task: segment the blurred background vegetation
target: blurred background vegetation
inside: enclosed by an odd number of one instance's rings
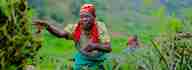
[[[140,36],[142,41],[144,39],[144,40],[149,39],[158,35],[163,32],[165,32],[172,29],[176,29],[178,31],[189,31],[192,29],[189,27],[185,29],[180,29],[182,28],[184,23],[187,24],[184,26],[188,26],[191,21],[190,21],[192,14],[189,13],[192,11],[190,3],[192,3],[192,1],[188,0],[182,0],[184,1],[178,0],[117,0],[66,0],[53,0],[55,1],[49,0],[29,0],[29,2],[30,6],[34,9],[38,18],[44,18],[49,19],[62,24],[76,23],[78,21],[79,15],[79,9],[82,4],[87,3],[91,3],[95,4],[96,8],[97,18],[100,22],[101,21],[105,22],[111,32],[119,33],[124,36],[135,34]],[[174,27],[170,28],[170,25]]]

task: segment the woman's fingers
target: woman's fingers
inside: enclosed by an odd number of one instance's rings
[[[31,25],[35,25],[37,29],[37,33],[43,32],[42,31],[46,25],[48,23],[46,21],[40,20],[33,20],[33,24]]]
[[[43,25],[43,26],[47,24],[48,24],[48,22],[43,20],[33,20],[32,23],[33,21],[33,25]]]

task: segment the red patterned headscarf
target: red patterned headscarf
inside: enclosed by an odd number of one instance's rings
[[[93,4],[85,4],[81,7],[80,11],[80,15],[82,12],[86,12],[90,13],[95,17],[96,17],[95,8]]]
[[[95,8],[93,4],[85,4],[81,7],[80,14],[84,12],[87,12],[94,16],[94,19],[92,23],[92,27],[90,33],[91,31],[90,35],[90,40],[91,38],[92,42],[97,43],[99,42],[99,36],[97,27],[95,18],[96,18]],[[82,28],[81,27],[82,23],[80,20],[76,28],[75,27],[75,32],[74,30],[73,35],[75,42],[79,42],[81,34]]]

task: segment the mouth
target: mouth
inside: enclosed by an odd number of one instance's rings
[[[88,23],[84,23],[83,27],[84,25],[84,29],[89,30],[89,29],[91,26],[92,25]]]

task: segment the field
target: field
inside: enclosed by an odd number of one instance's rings
[[[167,52],[167,54],[171,54],[170,51],[167,51],[162,52],[159,46],[160,44],[160,43],[155,45],[149,44],[141,45],[142,47],[137,49],[137,50],[132,53],[128,54],[124,51],[127,46],[126,44],[127,42],[127,37],[125,36],[113,36],[112,39],[112,46],[113,50],[110,54],[106,54],[110,57],[107,58],[109,59],[104,62],[105,68],[107,70],[141,70],[162,70],[167,69],[173,67],[171,66],[166,67],[167,63],[171,64],[173,60],[169,61],[172,56],[166,56],[165,53]],[[74,63],[71,60],[76,51],[74,47],[74,45],[72,41],[65,40],[63,39],[57,38],[47,32],[44,33],[43,42],[43,47],[40,49],[36,58],[37,58],[37,65],[36,65],[38,70],[66,70],[66,69],[70,70],[71,66]],[[177,67],[180,67],[180,65],[177,65]],[[187,60],[187,61],[183,59],[185,61],[191,62]]]

